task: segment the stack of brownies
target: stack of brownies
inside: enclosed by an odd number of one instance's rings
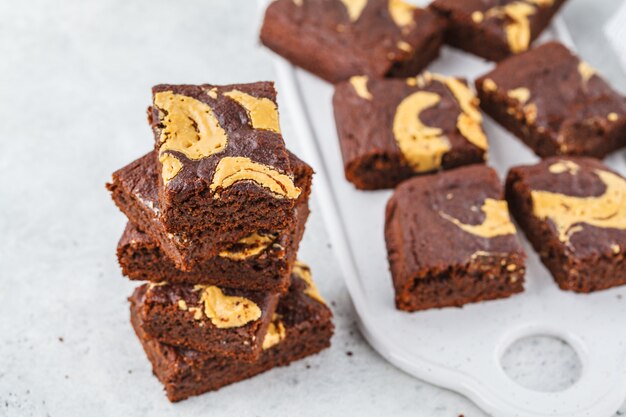
[[[313,169],[286,149],[280,132],[275,88],[271,82],[259,83],[223,86],[201,85],[159,85],[153,88],[153,105],[148,111],[148,118],[155,135],[155,150],[114,173],[108,188],[116,204],[129,220],[118,246],[117,255],[124,274],[132,280],[149,281],[136,289],[131,297],[131,321],[158,378],[164,384],[169,400],[176,401],[216,389],[315,353],[329,346],[333,330],[332,315],[313,284],[309,268],[295,259],[309,212],[308,203]]]

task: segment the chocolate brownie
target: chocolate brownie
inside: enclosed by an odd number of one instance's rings
[[[263,342],[263,350],[259,359],[252,363],[173,346],[159,342],[144,331],[144,324],[138,311],[141,305],[135,297],[131,297],[131,321],[138,337],[153,367],[153,373],[163,384],[168,398],[173,402],[180,401],[192,396],[216,390],[222,387],[254,376],[275,367],[282,366],[316,353],[330,346],[330,340],[333,334],[332,313],[320,298],[311,281],[304,281],[311,277],[305,273],[304,278],[297,274],[300,270],[296,268],[296,274],[292,279],[292,284],[287,294],[280,299],[276,312]]]
[[[143,330],[158,341],[171,345],[189,348],[197,351],[250,361],[258,359],[262,349],[262,344],[278,302],[279,295],[274,293],[226,289],[211,285],[171,284],[163,282],[158,284],[150,283],[144,284],[136,289],[133,298],[137,304],[137,312],[143,323]]]
[[[506,194],[512,213],[561,289],[585,293],[626,284],[626,179],[614,172],[597,160],[591,158],[575,157],[565,158],[551,157],[535,165],[515,167],[510,170],[506,184]]]
[[[176,268],[186,271],[193,271],[196,264],[203,263],[225,251],[232,251],[234,244],[243,238],[248,240],[253,234],[268,235],[289,233],[296,226],[293,222],[280,229],[261,229],[238,238],[232,241],[227,241],[216,244],[215,240],[211,239],[211,231],[196,232],[185,240],[179,235],[169,233],[162,219],[162,212],[158,192],[158,182],[157,163],[154,153],[149,153],[114,173],[112,182],[106,186],[111,191],[114,202],[135,226],[150,236],[164,254],[174,262]],[[293,154],[289,153],[288,157],[296,168],[299,178],[297,182],[302,189],[296,201],[307,201],[310,191],[310,179],[313,171],[301,162]]]
[[[499,61],[513,54],[517,54],[528,50],[533,42],[549,24],[552,18],[566,0],[435,0],[429,7],[447,19],[446,43],[489,60]]]
[[[443,39],[444,21],[430,11],[418,8],[400,0],[277,0],[268,5],[260,35],[262,43],[291,62],[332,83],[345,80],[354,75],[367,75],[373,77],[403,77],[416,75],[438,56]]]
[[[626,145],[626,99],[611,88],[588,64],[581,60],[559,43],[550,42],[528,52],[510,58],[498,64],[496,68],[476,81],[481,107],[500,124],[524,141],[538,156],[572,155],[602,157]]]
[[[178,269],[159,247],[156,241],[129,221],[118,245],[117,254],[123,273],[132,280],[144,280],[156,282],[167,281],[171,283],[206,284],[255,291],[285,292],[289,285],[289,274],[295,259],[309,213],[308,202],[313,171],[308,165],[290,153],[291,162],[295,172],[295,184],[303,190],[296,202],[296,222],[291,230],[272,233],[255,233],[224,249],[216,256],[195,266],[191,271],[185,272]]]
[[[336,86],[333,101],[335,117],[343,158],[346,178],[360,189],[392,188],[402,181],[417,174],[475,163],[483,163],[487,155],[488,142],[481,126],[482,118],[477,106],[479,101],[464,80],[426,72],[414,78],[402,79],[370,79],[365,76],[355,76]]]
[[[183,261],[186,267],[215,255],[217,243],[234,242],[256,231],[286,229],[294,220],[294,202],[301,191],[294,183],[293,171],[280,131],[275,89],[272,82],[220,86],[208,85],[158,85],[153,88],[153,104],[149,111],[149,120],[154,132],[156,143],[160,216],[164,230],[185,244],[199,240],[211,244],[212,248]]]
[[[473,165],[430,176],[412,178],[398,186],[387,205],[385,224],[385,235],[391,272],[395,289],[397,309],[413,311],[450,306],[461,306],[467,303],[507,297],[522,291],[525,271],[525,255],[516,236],[516,228],[510,220],[506,202],[503,198],[502,186],[494,170],[483,165]]]

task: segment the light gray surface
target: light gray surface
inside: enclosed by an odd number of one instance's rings
[[[152,137],[144,118],[151,85],[160,82],[239,82],[274,78],[269,53],[258,46],[256,39],[257,11],[252,0],[136,1],[40,1],[22,2],[0,1],[0,175],[0,367],[0,416],[139,415],[272,415],[348,415],[485,416],[472,403],[460,396],[411,378],[389,365],[367,346],[355,328],[355,317],[315,202],[299,258],[310,263],[322,293],[332,302],[337,329],[332,348],[322,354],[231,387],[175,405],[168,404],[128,323],[127,297],[134,286],[121,277],[113,251],[125,222],[103,188],[111,172],[151,149]],[[624,79],[615,66],[616,59],[599,46],[602,24],[618,1],[575,0],[564,13],[584,56],[624,90]],[[559,362],[546,386],[551,387],[574,376],[573,360],[559,344],[540,341],[515,350],[507,360],[510,372],[522,381],[535,364]],[[287,109],[281,108],[281,123],[290,148],[298,151]]]

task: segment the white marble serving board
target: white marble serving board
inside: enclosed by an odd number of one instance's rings
[[[528,256],[525,292],[508,299],[416,313],[405,313],[395,309],[391,277],[388,268],[383,232],[385,205],[392,191],[365,192],[356,190],[345,178],[332,110],[332,86],[276,56],[279,91],[292,116],[304,156],[316,169],[316,195],[321,204],[327,228],[360,320],[361,330],[369,342],[382,356],[406,372],[424,380],[466,395],[492,415],[505,417],[586,416],[600,417],[613,415],[626,397],[626,302],[622,301],[626,288],[619,288],[588,295],[581,295],[559,290],[527,241],[522,238]],[[534,335],[547,335],[559,338],[570,344],[580,357],[582,371],[580,379],[567,389],[557,392],[538,392],[520,386],[506,375],[499,360],[507,348],[518,339]],[[537,161],[536,157],[514,137],[487,118],[484,125],[491,145],[489,162],[503,178],[511,166]],[[434,72],[465,77],[471,80],[491,69],[492,64],[454,49],[444,47],[441,57],[428,69]],[[540,41],[559,39],[572,47],[570,37],[562,21],[558,18]],[[622,152],[608,158],[606,163],[626,175],[626,162]]]

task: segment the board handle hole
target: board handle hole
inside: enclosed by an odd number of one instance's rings
[[[521,386],[539,392],[557,392],[562,391],[572,386],[580,379],[582,372],[582,362],[575,349],[567,342],[561,338],[549,335],[532,335],[519,338],[509,345],[504,351],[500,359],[500,365],[508,377]]]

